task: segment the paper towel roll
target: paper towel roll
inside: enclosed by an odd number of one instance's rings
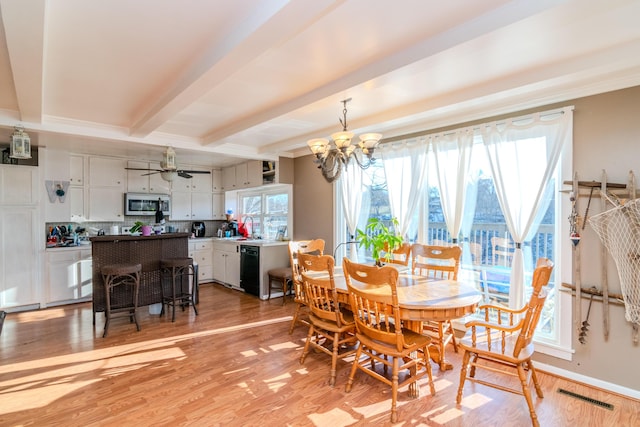
[[[119,235],[119,227],[117,226],[111,226],[110,229],[110,234],[113,235]]]

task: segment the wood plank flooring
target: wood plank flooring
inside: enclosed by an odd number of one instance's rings
[[[92,325],[91,305],[86,303],[30,312],[9,314],[0,337],[0,426],[292,426],[339,426],[390,425],[390,388],[366,375],[358,372],[352,391],[346,394],[344,388],[350,365],[347,361],[339,362],[336,387],[328,386],[330,360],[325,354],[312,352],[301,366],[299,360],[307,329],[299,325],[291,336],[287,333],[295,305],[290,301],[283,307],[281,298],[265,301],[213,284],[201,286],[199,317],[192,310],[176,313],[176,322],[171,324],[169,316],[150,315],[146,307],[141,310],[141,332],[125,319],[113,320],[107,338],[102,338],[103,316],[99,313],[96,326]],[[469,383],[465,387],[463,405],[454,404],[459,378],[460,356],[449,346],[450,359],[455,370],[442,372],[433,364],[436,396],[430,396],[425,382],[421,382],[421,398],[411,399],[402,388],[399,393],[399,426],[526,426],[531,424],[524,397]],[[640,426],[640,403],[552,376],[540,374],[545,399],[534,399],[541,426]],[[613,404],[615,409],[610,410],[558,393],[558,387]]]

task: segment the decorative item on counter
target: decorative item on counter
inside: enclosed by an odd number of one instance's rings
[[[136,221],[133,226],[129,229],[130,234],[134,235],[138,235],[141,233],[142,229],[142,227],[146,225],[146,224],[140,221]]]
[[[155,223],[161,225],[165,223],[164,214],[161,208],[162,202],[160,198],[158,199],[157,208],[155,214]]]
[[[148,225],[144,225],[141,227],[142,235],[145,236],[149,236],[152,234],[153,228],[152,226]]]

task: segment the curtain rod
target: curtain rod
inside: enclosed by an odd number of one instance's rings
[[[484,126],[494,123],[494,122],[499,125],[506,124],[508,120],[515,122],[527,120],[533,118],[533,116],[537,114],[541,117],[545,117],[563,113],[568,110],[573,111],[575,107],[571,105],[568,106],[560,107],[553,109],[540,112],[534,112],[519,116],[502,118],[502,119],[490,121],[474,125],[461,127],[453,129],[449,129],[444,131],[436,131],[432,130],[426,131],[419,131],[415,133],[392,137],[387,140],[383,140],[379,143],[382,144],[391,143],[413,138],[416,138],[438,134],[449,135],[461,130],[470,129],[474,131],[479,130]]]

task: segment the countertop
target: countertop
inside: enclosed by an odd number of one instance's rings
[[[256,246],[273,246],[288,245],[288,241],[271,240],[261,239],[254,239],[238,237],[223,238],[213,237],[205,237],[201,238],[197,238],[189,239],[189,241],[194,241],[206,239],[210,240],[215,243],[223,243],[236,244]]]
[[[109,235],[89,237],[91,242],[102,242],[121,241],[144,240],[148,240],[169,239],[190,237],[190,233],[165,233],[163,234],[153,234],[149,236],[144,236],[140,235],[136,236],[128,234],[114,235]]]

